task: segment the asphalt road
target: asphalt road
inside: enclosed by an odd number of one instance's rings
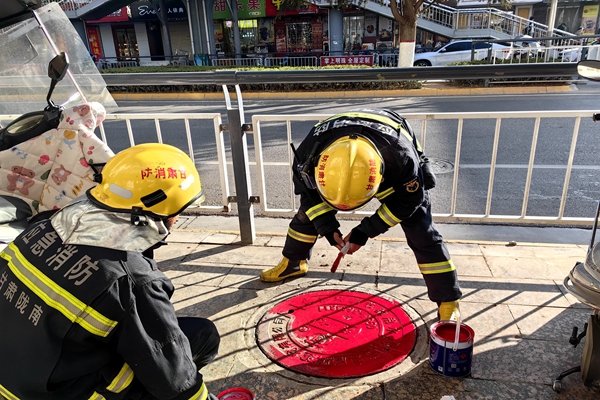
[[[247,123],[253,115],[304,114],[308,113],[331,114],[359,107],[388,107],[402,113],[490,112],[568,110],[599,110],[600,85],[595,84],[580,84],[569,93],[537,95],[470,96],[353,99],[333,100],[246,100],[243,104]],[[535,164],[527,210],[528,216],[550,216],[558,214],[574,122],[572,118],[541,120],[535,155]],[[523,204],[523,196],[535,119],[503,119],[499,143],[491,215],[520,215]],[[485,212],[495,120],[465,120],[463,128],[456,212],[460,214],[481,214]],[[597,153],[600,132],[591,119],[582,120],[577,145],[574,168],[570,182],[565,217],[592,217],[600,194],[600,164]],[[267,207],[275,209],[290,208],[291,197],[288,163],[289,152],[283,123],[261,124],[267,193]],[[457,121],[428,121],[425,149],[427,154],[435,159],[439,185],[432,193],[435,213],[449,213],[451,209],[450,195],[453,183],[452,165],[455,158]],[[212,125],[191,121],[190,126],[193,135],[194,149],[206,185],[208,204],[218,205],[222,194],[220,187]],[[220,112],[227,124],[227,111],[224,101],[120,101],[118,113]],[[164,141],[186,149],[185,128],[182,122],[161,122]],[[123,122],[107,122],[108,144],[116,151],[129,146]],[[157,140],[153,121],[134,121],[132,125],[136,143]],[[292,123],[292,140],[297,146],[315,122],[308,121]],[[259,194],[252,134],[248,135],[250,169],[254,196]],[[230,164],[228,169],[230,194],[235,194],[232,169]],[[420,121],[411,121],[416,132],[420,132]],[[226,137],[227,159],[231,161],[228,141]]]

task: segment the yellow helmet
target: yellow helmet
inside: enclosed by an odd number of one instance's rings
[[[384,161],[379,151],[371,141],[363,137],[352,135],[337,139],[324,150],[320,155],[318,163],[315,168],[315,181],[318,191],[323,199],[330,205],[336,209],[345,211],[359,208],[368,202],[377,192],[382,179],[384,167]]]
[[[107,162],[100,175],[99,184],[88,191],[88,196],[93,203],[102,208],[119,212],[130,212],[134,214],[143,214],[159,218],[170,217],[178,214],[198,199],[203,200],[203,191],[199,174],[190,157],[178,148],[165,144],[149,143],[134,146],[118,153]]]

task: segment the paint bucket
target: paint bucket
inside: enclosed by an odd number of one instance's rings
[[[218,400],[255,400],[254,394],[247,389],[240,387],[236,387],[225,390],[217,395]]]
[[[440,321],[433,324],[430,333],[430,353],[429,364],[433,370],[445,376],[452,377],[463,377],[469,375],[471,370],[473,350],[474,332],[472,328],[465,324],[461,323],[459,315],[458,321]]]

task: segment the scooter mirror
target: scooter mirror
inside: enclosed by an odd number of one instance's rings
[[[67,56],[65,52],[61,52],[60,54],[56,56],[50,61],[48,69],[48,77],[52,79],[57,81],[57,82],[62,80],[66,74],[69,65],[69,61]]]
[[[50,107],[55,107],[54,103],[51,100],[51,96],[56,85],[59,81],[63,79],[68,70],[69,64],[68,58],[65,52],[61,52],[60,54],[56,56],[50,61],[48,69],[48,76],[52,79],[49,91],[47,97],[47,102]]]
[[[580,61],[577,65],[577,71],[580,76],[588,79],[596,81],[600,81],[600,61],[592,60],[586,60]]]

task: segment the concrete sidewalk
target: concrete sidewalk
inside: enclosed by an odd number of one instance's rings
[[[310,269],[307,276],[273,284],[262,283],[258,278],[261,270],[279,262],[289,219],[256,218],[257,239],[253,245],[243,246],[240,242],[237,218],[217,216],[183,216],[168,239],[169,245],[156,250],[156,258],[161,269],[172,279],[176,287],[173,302],[179,315],[208,317],[216,323],[222,335],[219,357],[202,371],[210,391],[215,394],[227,388],[242,386],[254,392],[257,400],[316,399],[409,399],[438,400],[446,394],[458,399],[598,399],[600,390],[584,387],[579,372],[563,379],[563,391],[558,395],[551,387],[553,380],[564,370],[580,364],[583,342],[575,348],[567,342],[575,325],[581,331],[592,310],[564,291],[563,280],[577,261],[583,261],[591,235],[590,230],[572,229],[488,227],[465,225],[436,225],[447,241],[458,272],[464,296],[461,302],[464,321],[476,331],[471,375],[465,378],[450,378],[438,374],[429,367],[429,327],[436,319],[436,305],[428,300],[425,286],[413,256],[400,230],[393,230],[374,240],[354,255],[345,257],[334,275],[329,269],[338,252],[323,239],[318,240],[309,263]],[[312,291],[327,289],[359,291],[399,301],[410,311],[419,335],[412,353],[398,365],[377,374],[357,378],[329,379],[303,375],[281,367],[265,355],[257,344],[256,327],[262,316],[274,306],[289,297]],[[353,221],[343,221],[342,232],[348,231]]]

